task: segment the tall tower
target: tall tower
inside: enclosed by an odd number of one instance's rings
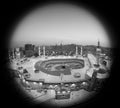
[[[76,56],[78,56],[78,46],[76,44]]]
[[[98,39],[98,48],[100,48],[100,41]]]
[[[99,40],[98,43],[96,50],[96,53],[100,55],[101,53],[100,42]]]
[[[98,41],[98,44],[96,50],[97,63],[98,64],[99,64],[99,60],[101,52],[100,43],[99,39]]]
[[[83,54],[83,49],[81,44],[81,57]]]
[[[45,46],[43,46],[43,56],[45,56]]]
[[[60,55],[63,55],[63,45],[61,41],[60,48]]]
[[[39,52],[38,51],[40,57],[41,54],[40,49],[40,45],[38,48]]]

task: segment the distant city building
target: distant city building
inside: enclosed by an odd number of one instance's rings
[[[30,44],[25,44],[25,50],[34,50],[34,45]]]
[[[35,57],[39,56],[39,46],[35,46],[34,49],[34,55]]]
[[[31,57],[35,54],[34,53],[35,46],[31,44],[25,44],[25,56],[27,57]]]
[[[15,57],[16,59],[20,59],[20,48],[15,48]]]
[[[25,48],[24,47],[20,47],[20,58],[23,58],[25,55]]]

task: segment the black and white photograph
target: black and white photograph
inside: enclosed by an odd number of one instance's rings
[[[119,86],[119,72],[118,67],[120,58],[119,56],[120,52],[119,37],[118,33],[119,25],[119,8],[117,3],[110,2],[95,1],[97,2],[89,1],[89,2],[73,0],[48,0],[29,1],[25,0],[23,1],[10,1],[3,4],[2,8],[3,14],[1,14],[3,19],[2,20],[1,49],[0,57],[1,61],[1,77],[2,87],[1,85],[2,93],[2,103],[5,108],[8,104],[10,108],[11,107],[35,107],[37,106],[43,108],[75,108],[82,107],[86,108],[107,107],[114,104],[119,92],[115,89]]]

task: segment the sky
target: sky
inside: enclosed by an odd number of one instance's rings
[[[97,45],[97,41],[99,40],[102,46],[109,47],[110,47],[110,42],[108,34],[103,25],[94,14],[88,10],[73,5],[61,4],[56,4],[52,5],[49,5],[38,8],[38,7],[26,15],[19,23],[16,27],[12,35],[13,35],[11,41],[11,46],[13,46],[22,45],[26,43],[30,43],[42,45],[53,45],[62,43],[65,44],[69,44],[88,45]]]

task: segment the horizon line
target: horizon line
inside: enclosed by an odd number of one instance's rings
[[[72,45],[85,46],[97,46],[97,43],[96,45],[94,44],[80,44],[70,43],[66,43],[52,44],[43,44],[41,45],[37,43],[38,44],[32,43],[28,43],[30,42],[26,43],[25,43],[21,45],[20,44],[13,47],[9,47],[12,48],[24,47],[26,44],[31,44],[37,46],[54,46],[58,45],[58,46],[62,44],[63,45]],[[115,48],[112,46],[104,46],[100,45],[101,47],[108,48]]]

